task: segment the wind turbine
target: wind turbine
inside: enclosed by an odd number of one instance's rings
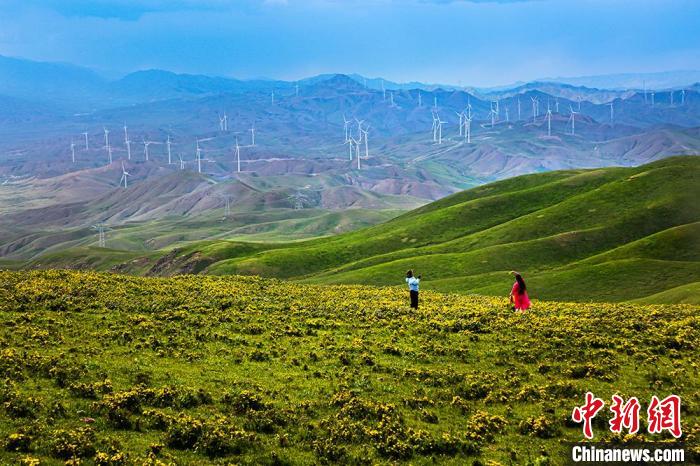
[[[539,102],[538,97],[531,97],[532,104],[533,118],[533,123],[537,122],[536,121],[536,117],[538,116],[538,112]]]
[[[384,81],[385,80],[381,79],[381,88],[383,95],[383,101],[386,101],[386,90],[384,85]]]
[[[491,128],[493,129],[495,121],[496,113],[495,108],[494,110],[493,105],[490,109],[489,115],[491,120]]]
[[[365,129],[361,130],[364,137],[365,149],[365,158],[367,159],[369,158],[368,143],[368,132],[370,128],[368,125]],[[358,156],[358,171],[360,168],[360,160]]]
[[[358,134],[361,141],[362,135],[362,123],[364,123],[364,120],[360,120],[356,118],[355,119],[356,123],[357,121],[358,129]]]
[[[84,135],[85,143],[85,150],[88,151],[89,149],[88,132],[83,132],[82,134]]]
[[[472,143],[471,142],[471,124],[472,118],[470,113],[469,115],[465,116],[465,134],[467,141],[468,144]]]
[[[448,122],[445,121],[442,121],[439,116],[439,113],[437,116],[438,141],[438,144],[442,145],[442,125]]]
[[[395,107],[393,92],[391,91],[389,92],[390,98],[390,107]]]
[[[645,105],[647,102],[647,95],[646,82],[647,81],[643,80],[643,89],[644,99]]]
[[[505,108],[505,112],[506,122],[509,123],[509,108],[506,104]]]
[[[155,143],[151,141],[148,141],[144,139],[143,142],[144,146],[144,150],[145,160],[148,161],[149,161],[149,147],[152,143],[153,144]]]
[[[422,108],[422,97],[420,89],[418,92],[418,107],[421,108]]]
[[[201,149],[199,143],[200,142],[198,138],[196,140],[196,157],[198,169],[198,173],[201,173]]]
[[[271,92],[271,104],[274,105],[275,103],[275,95],[274,88]]]
[[[124,163],[123,160],[121,165],[122,167],[122,176],[120,180],[120,185],[123,183],[125,190],[127,187],[127,180],[129,176],[131,176],[125,169]]]
[[[670,106],[673,106],[674,104],[674,91],[672,90],[670,90]]]
[[[351,122],[350,120],[347,120],[345,115],[343,115],[344,124],[345,140],[346,144],[349,138],[349,126]]]
[[[112,162],[112,152],[111,147],[109,141],[109,130],[103,127],[105,139],[105,148],[107,151],[110,165]]]
[[[219,119],[220,131],[224,131],[224,132],[228,131],[228,120],[227,113],[224,111],[223,117],[219,115]]]
[[[547,113],[548,132],[548,136],[552,137],[551,136],[551,122],[552,112],[549,106],[549,104],[548,102]]]
[[[685,97],[686,93],[685,89],[682,89],[681,92],[681,105],[685,105]]]
[[[171,138],[169,133],[167,137],[166,143],[168,158],[168,165],[172,164],[171,147]]]
[[[349,145],[349,160],[352,161],[353,153],[353,140],[351,136],[348,136],[348,138],[345,143]]]
[[[129,139],[127,127],[125,122],[123,129],[124,127],[125,145],[127,150],[127,154],[128,160],[131,160],[131,149],[130,145],[131,141]]]
[[[581,110],[581,103],[582,99],[580,95],[577,96],[578,106],[577,111],[580,112]]]
[[[237,164],[237,172],[241,172],[240,150],[239,142],[238,140],[238,136],[236,136],[236,145],[235,145]]]
[[[358,170],[361,166],[360,161],[360,144],[362,141],[362,135],[360,132],[360,138],[361,139],[357,140],[353,137],[351,137],[352,141],[355,145],[357,162]]]
[[[573,111],[573,109],[570,105],[570,108],[571,114],[569,120],[571,124],[571,134],[572,136],[575,135],[575,116],[578,112]]]
[[[256,131],[255,127],[254,122],[253,122],[250,129],[249,130],[251,134],[251,146],[255,146],[255,131]]]
[[[610,106],[610,121],[611,127],[614,123],[614,102],[610,102],[608,105]]]
[[[295,96],[298,97],[299,95],[299,86],[298,82],[296,83],[295,84]]]
[[[96,230],[98,233],[98,247],[103,248],[105,247],[105,231],[106,227],[105,227],[104,223],[99,223],[92,226],[92,229]]]
[[[185,166],[185,163],[183,159],[181,154],[178,154],[178,156],[180,164],[180,170],[184,170]]]
[[[460,137],[463,136],[463,130],[464,112],[454,112],[458,115],[459,119],[459,135]]]
[[[521,102],[519,97],[518,96],[517,103],[518,115],[518,119],[520,122],[521,118]]]
[[[433,142],[437,142],[437,137],[438,123],[436,122],[440,119],[436,118],[436,112],[433,110],[431,113],[433,122],[432,122]]]
[[[555,109],[556,113],[559,113],[559,102],[558,98],[555,98]]]
[[[438,103],[437,96],[434,96],[434,108],[437,109],[438,107]]]
[[[71,138],[71,144],[70,144],[72,159],[72,163],[75,163],[75,145],[73,140]]]
[[[655,91],[652,90],[651,93],[651,106],[654,107],[655,103]]]

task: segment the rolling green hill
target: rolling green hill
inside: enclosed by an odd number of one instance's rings
[[[506,272],[517,269],[527,277],[533,297],[544,299],[584,301],[622,301],[647,298],[651,302],[674,302],[673,296],[690,303],[697,285],[675,294],[671,290],[700,281],[700,157],[677,157],[634,168],[612,168],[550,172],[519,177],[464,191],[405,214],[383,224],[336,236],[298,242],[267,244],[247,244],[230,241],[195,243],[161,256],[147,273],[162,275],[190,272],[217,274],[254,274],[320,284],[345,284],[400,285],[406,269],[412,268],[423,274],[423,288],[446,292],[507,294],[511,279]],[[118,270],[130,271],[128,264]]]

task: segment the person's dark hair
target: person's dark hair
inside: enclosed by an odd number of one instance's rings
[[[409,278],[413,277],[413,272],[412,270],[408,270],[406,273],[407,278]]]
[[[522,277],[519,273],[515,273],[515,279],[519,286],[518,289],[518,294],[524,294],[526,290],[526,286],[525,282]]]

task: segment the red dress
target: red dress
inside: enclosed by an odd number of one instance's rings
[[[514,305],[515,309],[520,310],[526,310],[530,308],[531,304],[528,296],[526,291],[521,294],[519,292],[519,285],[517,281],[513,284],[512,293],[514,301]]]

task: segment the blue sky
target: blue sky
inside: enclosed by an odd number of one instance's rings
[[[700,68],[700,0],[687,0],[323,0],[0,0],[0,54],[40,60],[70,62],[116,73],[151,68],[244,78],[259,77],[294,79],[327,72],[358,73],[401,81],[416,80],[463,85],[492,86],[545,77],[592,75],[625,72],[646,72]]]

